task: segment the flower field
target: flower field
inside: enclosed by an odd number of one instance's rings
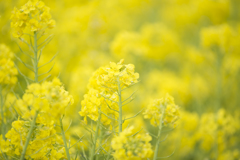
[[[58,0],[44,1],[34,0],[0,0],[0,160],[155,160],[159,159],[180,160],[240,160],[240,11],[240,0],[234,0]]]

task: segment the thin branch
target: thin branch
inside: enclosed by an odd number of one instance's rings
[[[24,52],[18,43],[16,41],[16,43],[18,46],[21,52],[26,55],[32,59],[34,59],[32,56]]]
[[[44,44],[46,45],[44,45],[37,50],[40,50],[44,49],[45,46],[50,43],[53,38],[53,36],[49,41]],[[38,45],[39,48],[40,45],[42,44]]]
[[[119,103],[118,102],[104,96],[105,95],[99,94],[106,99],[115,103]]]
[[[131,117],[127,118],[122,121],[124,121],[134,118],[140,114],[144,109],[144,108],[135,115]]]
[[[64,133],[66,133],[69,129],[72,123],[72,119],[67,129]]]
[[[79,141],[81,141],[84,136],[83,135],[80,139],[71,146],[70,145],[69,149],[76,145]]]
[[[53,68],[55,64],[55,62],[50,69],[46,72],[38,75],[39,77],[46,74],[50,73]]]
[[[132,97],[136,92],[137,90],[133,92],[127,99],[123,100],[123,103],[127,101],[128,99],[132,98]]]
[[[57,55],[59,53],[56,53],[52,58],[51,60],[44,64],[37,68],[40,68],[52,62]]]
[[[38,47],[45,43],[46,42],[50,39],[51,40],[47,43],[45,44],[47,44],[51,41],[54,36],[53,34],[49,36],[42,42],[42,43],[38,45]],[[44,46],[45,46],[45,45],[44,44]]]
[[[175,151],[174,149],[173,153],[168,156],[162,157],[157,157],[157,159],[162,159],[171,157],[175,152]]]
[[[33,67],[28,64],[27,64],[21,60],[18,56],[14,55],[23,65],[24,63],[24,66],[31,70],[33,72],[34,72]]]
[[[116,110],[111,108],[107,102],[106,99],[104,99],[106,103],[109,108],[110,109],[114,111],[119,113],[120,112]]]
[[[101,113],[107,117],[113,120],[118,121],[118,120],[111,117],[102,112],[99,113]]]
[[[40,83],[44,81],[50,77],[51,77],[51,74],[49,75],[43,79],[38,82]]]

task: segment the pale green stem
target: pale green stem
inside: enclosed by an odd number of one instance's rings
[[[119,127],[118,125],[119,129],[119,135],[122,131],[122,123],[123,125],[122,116],[122,100],[121,89],[121,85],[119,79],[119,77],[117,81],[118,85],[118,93],[119,99],[118,103],[119,109],[119,121],[118,119]]]
[[[66,137],[65,136],[65,132],[63,128],[62,119],[62,118],[59,119],[60,123],[60,126],[63,140],[65,149],[67,155],[67,159],[70,160],[72,160],[70,158],[69,149],[67,145]]]
[[[100,128],[99,133],[100,131],[99,138],[99,145],[101,145],[102,137],[103,131],[102,130],[102,126],[100,124]],[[99,154],[97,154],[96,160],[99,160]]]
[[[100,112],[99,115],[96,128],[94,140],[93,145],[91,149],[90,158],[90,160],[93,160],[94,158],[96,145],[97,143],[98,134],[100,126],[101,116]]]
[[[222,90],[222,71],[221,69],[223,60],[223,56],[221,52],[220,51],[216,51],[217,59],[216,70],[217,68],[217,80],[216,93],[215,112],[216,114],[221,107],[221,100],[222,94],[221,96]],[[215,149],[216,151],[216,160],[218,157],[218,142],[216,141]],[[215,134],[215,138],[218,139],[218,129],[217,127]],[[217,122],[217,118],[216,116],[216,120]]]
[[[37,37],[37,32],[34,32],[34,68],[35,78],[35,82],[38,83],[38,52]],[[31,124],[31,126],[27,136],[26,142],[25,142],[23,150],[21,156],[20,160],[23,160],[25,156],[28,145],[31,138],[32,132],[33,132],[36,121],[36,120],[38,113],[37,111],[36,113]]]
[[[38,81],[38,51],[37,38],[37,34],[38,33],[34,32],[34,65],[35,79],[36,84]]]
[[[38,114],[38,112],[36,112],[31,124],[30,129],[27,135],[26,141],[24,145],[20,160],[24,160],[24,159],[27,149],[29,143],[32,135],[33,129],[34,131],[36,121]]]
[[[156,145],[155,148],[154,156],[153,160],[157,160],[158,153],[160,141],[161,132],[163,124],[163,119],[165,112],[165,107],[163,106],[161,106],[163,110],[162,115],[160,121],[158,132]]]
[[[4,116],[3,103],[4,105],[3,101],[2,88],[1,84],[0,86],[0,93],[1,105],[0,103],[1,107],[1,112],[2,122],[1,131],[3,139],[5,140],[5,127],[4,120]]]

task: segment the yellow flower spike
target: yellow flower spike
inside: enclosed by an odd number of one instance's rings
[[[133,64],[123,65],[124,60],[123,59],[119,61],[121,62],[116,63],[114,62],[110,62],[108,66],[102,67],[99,68],[92,76],[88,85],[89,91],[87,92],[89,93],[84,95],[84,100],[81,102],[82,108],[79,114],[84,117],[85,121],[87,116],[88,117],[95,121],[96,121],[99,114],[99,108],[101,105],[101,111],[108,116],[118,117],[118,113],[116,111],[112,110],[113,109],[118,110],[118,103],[117,105],[118,98],[112,89],[117,89],[118,87],[116,83],[116,82],[119,77],[119,81],[124,85],[122,89],[126,88],[129,86],[138,82],[139,74],[134,72],[135,68]],[[102,123],[106,125],[110,124],[112,120],[108,118],[108,121],[106,116],[102,116],[102,120],[101,118]],[[107,104],[111,106],[112,109],[110,109],[107,105]]]
[[[46,7],[44,3],[41,1],[31,1],[31,0],[26,3],[26,4],[22,6],[20,10],[19,10],[16,8],[14,8],[13,12],[12,10],[11,21],[12,19],[11,26],[13,29],[13,36],[18,38],[22,36],[24,34],[22,33],[35,32],[40,30],[43,28],[47,27],[50,29],[55,27],[55,22],[52,18],[51,14],[49,13],[50,9],[51,8]]]

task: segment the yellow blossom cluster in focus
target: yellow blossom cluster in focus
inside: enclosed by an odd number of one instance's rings
[[[65,157],[65,156],[64,148],[60,145],[64,144],[60,137],[56,134],[56,130],[54,128],[54,124],[53,122],[49,123],[48,121],[40,120],[43,117],[39,117],[39,119],[37,122],[35,127],[37,128],[34,134],[31,138],[30,144],[28,150],[26,154],[29,160],[32,159],[46,159],[55,160],[60,159]],[[20,156],[23,149],[23,146],[26,141],[26,139],[30,126],[30,121],[18,120],[12,123],[12,128],[8,132],[6,135],[6,140],[4,141],[1,135],[1,140],[0,147],[4,149],[2,151],[10,156]]]
[[[122,90],[138,82],[139,74],[135,72],[135,66],[132,64],[123,64],[124,60],[122,60],[118,63],[112,62],[108,65],[100,68],[96,71],[94,73],[89,82],[88,87],[89,90],[87,94],[84,95],[84,99],[81,103],[82,107],[79,114],[84,117],[84,120],[87,121],[87,117],[95,121],[97,121],[100,112],[107,114],[102,116],[101,121],[106,125],[111,124],[111,119],[107,118],[106,115],[113,117],[118,117],[118,113],[113,110],[118,110],[117,103],[118,105],[118,87],[121,87]]]
[[[19,9],[15,8],[14,9],[12,13],[11,18],[12,22],[11,23],[11,27],[14,29],[13,34],[14,37],[20,37],[24,34],[26,30],[29,31],[34,32],[39,31],[46,28],[46,27],[51,28],[52,28],[55,26],[55,22],[52,18],[51,14],[49,13],[50,9],[49,7],[45,6],[44,2],[35,0],[33,1],[29,0],[28,2]]]
[[[64,114],[66,107],[73,104],[73,99],[71,95],[66,91],[62,85],[62,84],[58,78],[55,78],[51,81],[46,81],[41,84],[35,83],[31,83],[33,84],[29,85],[25,93],[22,98],[22,99],[17,100],[16,104],[20,109],[23,114],[23,118],[30,118],[37,112],[44,115],[50,119],[48,120],[58,120],[62,114]]]

